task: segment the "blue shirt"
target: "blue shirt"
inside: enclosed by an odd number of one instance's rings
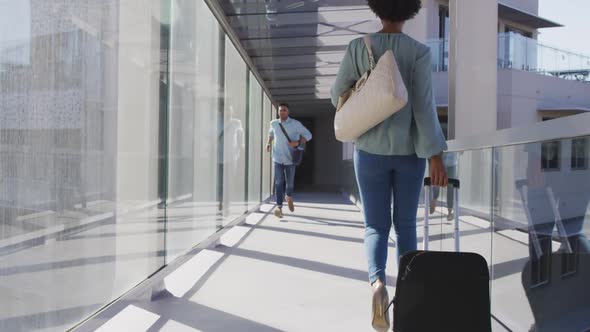
[[[396,113],[358,138],[355,144],[356,148],[369,153],[381,155],[409,155],[416,154],[422,158],[427,158],[440,153],[448,148],[437,116],[432,85],[432,74],[430,52],[429,48],[408,36],[402,33],[376,33],[370,35],[374,55],[376,60],[388,50],[393,50],[401,75],[408,91],[408,102],[406,106]],[[369,68],[368,54],[363,39],[359,38],[350,42],[339,69],[337,77],[331,91],[332,103],[336,106],[340,95],[349,89]]]
[[[282,131],[279,124],[281,120],[278,119],[271,121],[268,135],[273,138],[273,145],[272,149],[274,162],[285,165],[292,165],[293,163],[291,153],[292,148],[289,146],[289,142]],[[289,137],[293,141],[298,141],[302,136],[309,142],[312,138],[312,133],[298,121],[291,118],[286,119],[282,124],[286,131]]]

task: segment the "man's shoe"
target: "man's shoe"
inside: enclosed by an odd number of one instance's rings
[[[381,332],[385,332],[389,330],[390,326],[390,321],[388,309],[389,305],[389,298],[387,290],[385,286],[381,280],[377,280],[372,286],[373,293],[372,302],[372,325],[375,330]]]
[[[292,197],[288,196],[286,196],[286,200],[288,204],[288,206],[290,211],[293,212],[295,211],[294,203]]]
[[[283,215],[282,208],[276,208],[274,212],[274,215],[278,218],[283,218]]]

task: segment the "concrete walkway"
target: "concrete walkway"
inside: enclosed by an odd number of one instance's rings
[[[164,281],[165,290],[151,290],[156,299],[125,301],[99,315],[93,322],[79,330],[84,330],[98,322],[105,323],[98,331],[312,331],[370,331],[370,288],[367,281],[366,263],[363,244],[364,231],[361,213],[357,207],[338,194],[301,194],[296,197],[296,212],[287,214],[280,220],[272,215],[271,206],[262,206],[267,212],[250,215],[243,225],[236,226],[223,235],[219,245],[203,250],[167,276]],[[395,256],[395,247],[390,243],[390,258]],[[393,276],[395,271],[392,265],[387,275]]]
[[[129,332],[184,331],[257,331],[373,331],[370,325],[370,303],[371,291],[367,281],[367,269],[363,243],[364,227],[360,210],[348,200],[337,194],[302,194],[295,196],[296,210],[280,220],[273,216],[274,205],[264,204],[259,211],[248,216],[245,222],[227,229],[215,245],[207,245],[175,263],[82,326],[78,331],[124,331]],[[474,217],[462,216],[462,238],[465,248],[485,254],[491,240],[488,224]],[[442,248],[452,250],[450,235],[452,224],[447,221],[441,208],[431,218],[431,249]],[[394,292],[396,270],[395,261],[395,244],[390,240],[389,248],[388,285],[391,296]],[[423,209],[418,210],[418,239],[422,242]],[[493,320],[494,331],[507,331]]]

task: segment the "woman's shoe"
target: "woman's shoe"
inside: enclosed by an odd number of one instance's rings
[[[454,218],[454,216],[453,209],[449,209],[448,212],[447,219],[448,221],[452,221]]]
[[[387,290],[385,286],[381,280],[378,280],[372,284],[373,291],[372,304],[372,325],[375,330],[381,332],[385,332],[389,330],[390,326],[390,322],[388,310],[389,298]]]
[[[430,203],[430,214],[434,214],[436,211],[437,200],[435,199],[433,199]]]
[[[274,214],[278,219],[279,217],[279,219],[284,217],[283,215],[282,208],[276,208],[274,212]]]

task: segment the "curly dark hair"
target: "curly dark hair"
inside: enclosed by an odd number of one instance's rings
[[[368,0],[368,4],[371,9],[380,19],[392,22],[402,22],[414,18],[421,8],[421,0]]]

